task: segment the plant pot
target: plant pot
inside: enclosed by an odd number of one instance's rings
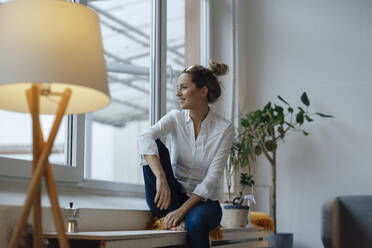
[[[293,233],[276,233],[267,238],[268,240],[272,240],[275,248],[292,248],[293,246]]]
[[[223,213],[221,223],[222,226],[228,228],[245,227],[248,223],[248,218],[249,208],[248,206],[244,206],[229,204],[221,204],[222,211]]]

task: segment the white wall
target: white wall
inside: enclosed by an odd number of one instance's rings
[[[232,104],[231,97],[233,89],[233,59],[234,61],[233,52],[233,48],[232,15],[233,10],[232,1],[210,1],[210,49],[210,58],[226,64],[229,66],[229,73],[220,77],[222,93],[217,102],[212,105],[213,111],[226,118],[231,120],[232,108]],[[224,34],[222,39],[220,34]]]
[[[317,248],[322,246],[320,236],[321,205],[330,198],[339,195],[372,194],[371,168],[369,155],[372,146],[370,96],[372,89],[372,1],[364,0],[306,0],[238,0],[239,66],[240,105],[246,103],[249,110],[253,110],[280,95],[294,104],[300,103],[299,97],[304,90],[308,93],[313,110],[333,114],[335,119],[318,119],[311,125],[305,125],[306,130],[310,132],[310,136],[306,137],[296,134],[290,135],[285,143],[279,146],[278,161],[278,232],[294,232],[295,247]],[[271,184],[268,162],[263,160],[259,162],[260,172],[258,183]]]
[[[368,104],[372,90],[372,72],[369,68],[372,60],[372,33],[372,2],[365,0],[307,0],[238,0],[236,8],[237,12],[237,60],[238,98],[241,109],[252,110],[275,98],[279,94],[294,104],[299,103],[299,96],[304,90],[308,93],[313,109],[335,115],[333,120],[318,119],[306,128],[310,133],[309,138],[293,134],[279,147],[278,170],[278,232],[293,232],[295,236],[295,246],[300,248],[321,247],[320,234],[320,209],[323,202],[337,195],[360,194],[372,194],[371,180],[372,168],[368,159],[368,153],[372,146],[372,136],[369,127],[372,123]],[[234,60],[231,47],[235,44],[232,38],[233,8],[231,0],[211,0],[211,57],[231,65]],[[115,208],[146,208],[144,199],[109,197],[85,190],[76,191],[68,188],[61,188],[60,193],[61,201],[64,206],[72,199],[81,202],[78,207],[95,206],[109,206]],[[0,183],[0,204],[22,204],[26,186],[16,184]],[[213,107],[227,117],[231,115],[233,100],[229,98],[233,90],[232,83],[232,74],[223,78],[225,90],[222,100]],[[259,164],[260,172],[258,183],[262,185],[270,184],[268,163],[263,159]],[[44,204],[49,205],[48,200],[44,199]],[[87,195],[83,200],[80,195]]]
[[[243,112],[254,108],[255,98],[250,96],[251,90],[253,85],[248,85],[247,68],[246,66],[248,62],[247,57],[243,51],[247,49],[246,42],[246,30],[243,29],[247,27],[245,9],[247,6],[245,1],[217,0],[210,0],[210,58],[211,58],[229,65],[229,73],[219,79],[222,81],[222,95],[218,102],[212,105],[212,109],[217,113],[232,121],[237,128],[239,120],[238,117]],[[255,184],[255,196],[257,204],[252,209],[269,213],[270,206],[267,200],[269,197],[269,187],[265,181],[261,180]],[[227,188],[225,187],[223,196],[221,195],[220,200],[228,200]],[[233,185],[231,191],[237,193],[238,188]],[[234,179],[237,183],[238,176]]]

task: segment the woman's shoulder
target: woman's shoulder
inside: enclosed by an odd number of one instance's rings
[[[213,117],[213,119],[219,124],[227,127],[228,126],[232,126],[232,122],[224,117],[220,115],[213,112],[212,111]]]
[[[179,116],[184,114],[184,110],[174,109],[171,110],[166,114],[170,115]]]
[[[224,117],[218,114],[212,112],[213,116],[213,119],[215,123],[215,126],[222,131],[226,130],[227,129],[231,129],[233,131],[234,128],[232,122]]]
[[[179,120],[183,118],[185,118],[186,113],[185,110],[173,109],[169,111],[166,115],[166,116],[171,117],[175,119]]]
[[[178,109],[172,109],[167,113],[172,114],[177,114],[183,111],[180,110]]]

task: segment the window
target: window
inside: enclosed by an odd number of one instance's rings
[[[17,113],[1,110],[0,113],[0,156],[3,157],[27,160],[32,160],[32,137],[31,118],[30,114],[22,113]],[[60,129],[57,135],[49,160],[51,164],[67,165],[67,149],[66,134],[67,132],[66,127],[67,117],[65,116],[61,123]],[[40,118],[44,139],[48,136],[54,120],[54,116],[50,115],[42,115]]]
[[[0,176],[12,177],[31,178],[32,145],[32,136],[31,115],[27,113],[17,113],[8,111],[0,110]],[[72,148],[76,146],[78,135],[72,132],[74,126],[77,122],[77,116],[65,116],[62,121],[56,137],[52,151],[49,157],[49,161],[52,165],[55,179],[58,181],[81,182],[82,168],[77,168],[78,154],[77,150]],[[55,116],[53,115],[41,115],[40,119],[44,140],[48,138]],[[10,2],[7,0],[0,0],[0,4]]]
[[[122,0],[111,0],[109,1],[92,1],[87,4],[99,14],[108,75],[110,92],[112,100],[111,104],[104,109],[94,112],[88,116],[86,124],[86,135],[87,139],[86,146],[86,177],[92,179],[139,184],[143,184],[142,172],[139,166],[139,158],[137,148],[137,136],[143,132],[149,125],[150,88],[150,45],[151,23],[151,1],[147,0],[142,1]]]
[[[151,114],[158,109],[163,109],[162,114],[179,107],[176,92],[177,81],[180,71],[185,67],[185,0],[178,0],[166,1],[166,6],[161,5],[162,13],[167,9],[165,23],[161,22],[162,27],[166,29],[167,39],[161,38],[162,48],[166,63],[159,63],[154,60],[155,55],[150,48],[155,46],[151,38],[151,32],[158,33],[157,27],[153,25],[154,15],[159,19],[165,17],[159,14],[154,14],[154,5],[160,4],[155,0],[101,0],[95,1],[87,0],[87,5],[99,14],[109,82],[109,87],[112,100],[111,104],[104,109],[83,115],[66,116],[59,130],[50,160],[53,164],[66,166],[54,166],[55,179],[62,181],[71,181],[88,185],[98,184],[102,181],[117,186],[121,183],[138,185],[143,184],[142,169],[139,165],[139,157],[137,149],[137,138],[150,124]],[[19,167],[30,166],[32,157],[32,149],[31,118],[29,114],[21,114],[10,112],[0,111],[0,175],[23,177],[30,177],[30,172],[24,173]],[[165,79],[164,83],[166,87],[161,89],[161,94],[154,96],[154,89],[151,78],[151,67],[154,63]],[[44,138],[48,135],[54,116],[41,116]],[[62,168],[59,172],[56,167]],[[0,0],[0,4],[6,1]]]
[[[151,1],[110,0],[89,2],[89,6],[99,13],[112,100],[111,106],[91,114],[87,120],[87,153],[89,157],[86,162],[86,178],[138,184],[143,184],[142,168],[138,166],[139,162],[137,147],[137,137],[149,126],[150,82],[150,65],[151,61],[150,52],[151,18]],[[185,17],[184,0],[167,1],[167,64],[166,71],[167,75],[166,98],[167,111],[173,108],[177,108],[176,87],[179,72],[184,66],[184,33]]]
[[[179,75],[180,71],[184,69],[185,65],[185,0],[175,0],[171,1],[167,1],[167,95],[166,108],[168,113],[172,109],[179,108],[179,104],[176,95],[176,90],[177,82]]]
[[[2,162],[1,158],[8,158],[31,161],[32,159],[32,135],[31,118],[30,114],[22,113],[17,113],[8,111],[0,110],[0,163]],[[70,165],[68,155],[68,138],[67,122],[68,116],[63,119],[52,150],[49,160],[52,164],[65,165]],[[49,134],[54,118],[54,116],[43,115],[40,118],[44,139],[46,139]],[[11,0],[0,0],[0,4],[8,2]]]

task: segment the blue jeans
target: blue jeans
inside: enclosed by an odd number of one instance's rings
[[[209,248],[209,232],[217,227],[220,223],[222,216],[222,211],[218,201],[206,200],[208,201],[201,202],[192,208],[187,214],[185,218],[185,226],[188,236],[189,246],[193,248]],[[171,201],[169,207],[165,210],[160,210],[154,202],[154,200],[156,193],[156,178],[148,165],[143,166],[144,179],[145,183],[146,201],[153,215],[160,218],[163,217],[170,212],[179,208],[188,198],[186,194],[182,192],[181,186],[175,178],[172,169],[168,150],[164,144],[158,139],[156,141],[159,152],[160,161],[166,176],[171,192]]]

